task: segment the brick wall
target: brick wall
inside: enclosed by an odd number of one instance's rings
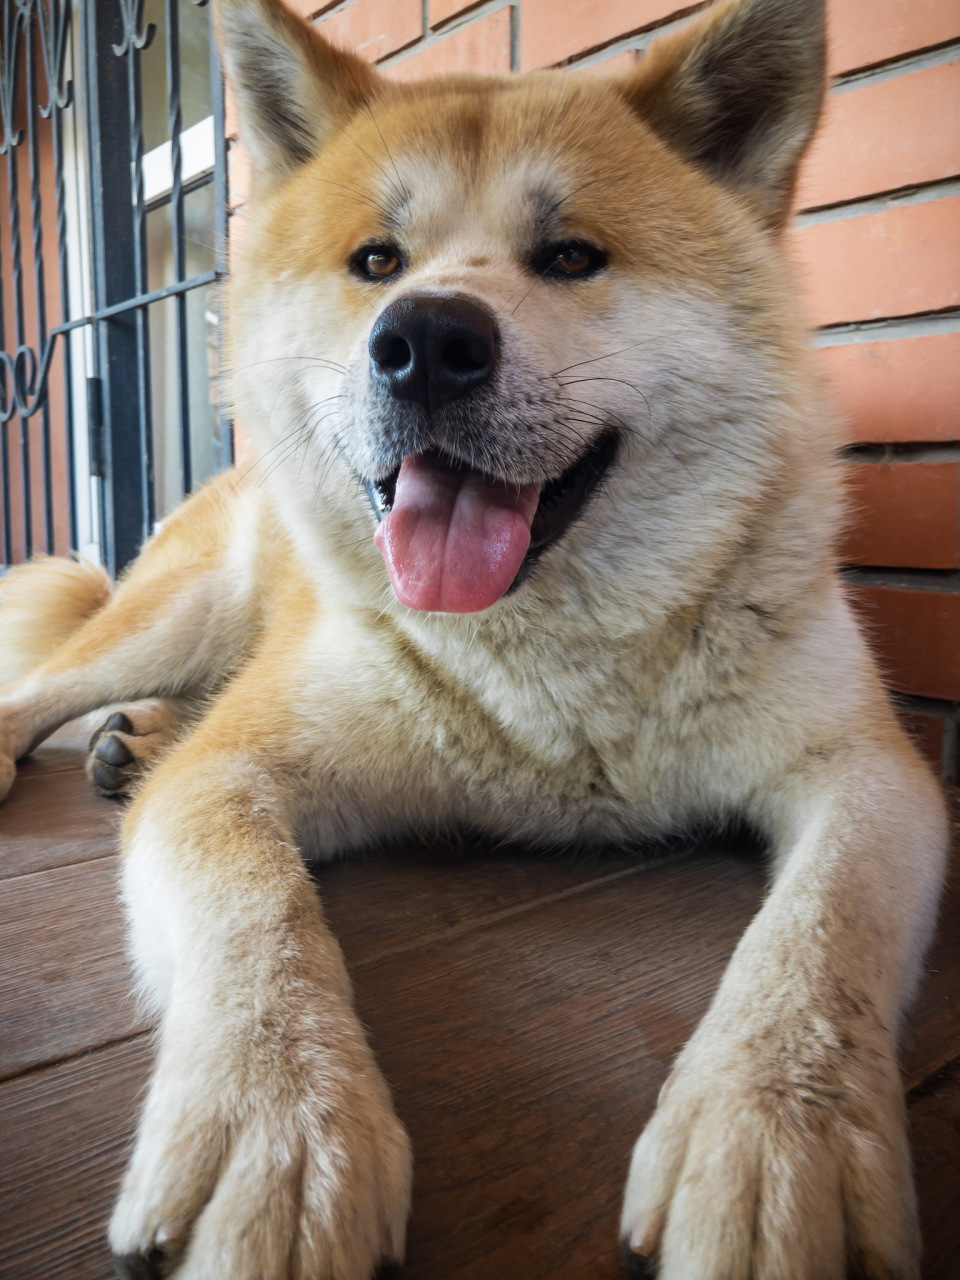
[[[855,518],[841,548],[854,594],[908,725],[949,779],[957,776],[957,728],[960,711],[960,0],[828,0],[832,85],[823,129],[804,167],[791,241],[803,278],[816,345],[847,423],[847,464]],[[676,27],[700,6],[667,0],[499,0],[477,3],[461,0],[288,0],[334,39],[359,50],[391,75],[405,80],[452,70],[524,70],[564,63],[598,71],[627,65],[661,32]]]

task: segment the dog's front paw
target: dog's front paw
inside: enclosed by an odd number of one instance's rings
[[[401,1261],[409,1209],[411,1158],[407,1134],[395,1115],[387,1088],[350,1009],[337,1011],[336,1026],[292,1026],[278,1037],[261,1027],[211,1054],[199,1026],[195,1045],[166,1037],[109,1235],[119,1276],[149,1280],[174,1275],[180,1280],[273,1280],[295,1275],[316,1280],[368,1280],[381,1260]]]
[[[656,1113],[634,1148],[621,1221],[621,1250],[629,1274],[661,1280],[841,1280],[912,1280],[919,1275],[919,1240],[900,1085],[892,1055],[837,1041],[827,1053],[810,1027],[810,1055],[777,1044],[777,1036],[750,1038],[694,1037],[664,1089]]]

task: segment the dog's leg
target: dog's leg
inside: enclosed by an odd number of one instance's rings
[[[363,703],[379,686],[349,658],[341,671],[325,659],[319,680],[297,669],[290,652],[291,623],[283,651],[258,657],[229,687],[197,729],[152,770],[125,824],[123,881],[135,958],[146,990],[162,1012],[158,1058],[135,1149],[109,1231],[121,1274],[147,1279],[175,1272],[179,1280],[277,1280],[294,1274],[317,1280],[368,1280],[381,1257],[402,1255],[410,1187],[410,1151],[385,1084],[353,1010],[348,977],[292,835],[306,810],[326,852],[335,852],[356,823],[397,825],[394,797],[410,753],[382,746],[384,733],[392,735],[389,708]],[[370,750],[386,760],[380,773],[370,769]]]
[[[250,641],[257,594],[255,556],[244,557],[237,528],[249,515],[240,498],[229,504],[214,485],[187,502],[143,554],[107,602],[44,661],[0,693],[0,800],[13,782],[15,762],[65,722],[111,704],[149,698],[189,695],[217,684],[241,658]]]
[[[625,1258],[634,1274],[681,1280],[843,1280],[848,1274],[886,1280],[919,1277],[919,1238],[895,1042],[904,1004],[915,987],[932,925],[943,871],[946,829],[943,801],[930,775],[894,727],[874,744],[863,743],[823,761],[811,753],[804,767],[769,790],[755,814],[779,840],[778,872],[767,901],[739,944],[714,1001],[663,1089],[657,1111],[633,1152],[621,1226]]]

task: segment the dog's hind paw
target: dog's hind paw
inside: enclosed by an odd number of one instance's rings
[[[112,797],[121,796],[128,793],[143,773],[169,749],[177,739],[185,719],[184,705],[177,700],[146,699],[116,708],[91,737],[86,768],[88,776],[100,794]]]

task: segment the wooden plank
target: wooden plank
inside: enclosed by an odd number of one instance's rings
[[[415,1202],[405,1278],[443,1280],[532,1280],[617,1277],[616,1218],[629,1151],[652,1109],[671,1060],[706,1007],[737,938],[756,906],[762,888],[758,867],[730,858],[702,856],[652,867],[643,873],[466,933],[446,943],[362,964],[354,970],[358,1004],[410,1130],[416,1154]]]
[[[960,1273],[960,1179],[956,1176],[960,1163],[960,1073],[955,1066],[942,1074],[930,1087],[916,1092],[910,1101],[909,1113],[924,1246],[923,1280],[956,1280]]]
[[[20,763],[18,770],[24,776],[31,776],[35,773],[83,769],[92,731],[108,717],[108,709],[68,723],[55,732],[39,746],[32,755]]]
[[[915,1089],[950,1062],[960,1059],[960,839],[955,838],[936,936],[925,966],[925,979],[905,1038],[903,1064],[906,1089]]]
[[[126,956],[114,856],[7,880],[0,895],[0,1004],[6,1024],[0,1046],[0,1079],[44,1062],[70,1056],[141,1030],[145,1024],[128,996],[131,976]],[[637,869],[636,858],[538,860],[503,854],[470,858],[462,850],[422,849],[398,850],[388,856],[329,865],[318,871],[318,881],[336,932],[342,936],[347,953],[355,961],[441,936],[479,918],[518,910],[533,901],[577,891],[584,884]],[[48,838],[52,808],[33,812],[27,804],[29,839],[42,851]]]
[[[412,946],[419,946],[493,917],[527,909],[545,899],[554,900],[611,877],[639,872],[640,858],[611,855],[594,858],[559,855],[551,858],[470,848],[434,846],[410,845],[371,857],[360,856],[316,867],[313,874],[332,928],[352,966]]]
[[[0,807],[0,880],[110,856],[115,851],[116,831],[123,809],[116,803],[97,796],[75,758],[74,768],[47,772],[43,770],[32,771],[29,762],[24,766],[9,795]]]
[[[616,1280],[616,1214],[629,1150],[651,1109],[670,1062],[705,1008],[741,931],[762,897],[762,869],[753,859],[704,853],[650,864],[640,871],[525,906],[494,895],[484,900],[500,907],[473,928],[466,908],[428,859],[374,876],[381,861],[323,869],[329,915],[344,941],[357,992],[358,1005],[412,1134],[418,1159],[407,1280]],[[0,1166],[0,1275],[55,1280],[105,1280],[110,1273],[102,1233],[147,1066],[147,1046],[137,1041],[0,1084],[0,1130],[5,1158]],[[938,1189],[920,1178],[933,1258],[942,1254]],[[920,1136],[936,1182],[945,1175],[945,1150],[933,1121]],[[449,925],[445,937],[414,922],[431,914]],[[402,880],[413,890],[406,911],[395,902]],[[459,870],[461,899],[468,896],[471,862]],[[515,874],[496,860],[476,871]]]
[[[647,871],[444,940],[353,965],[359,1002],[418,1148],[417,1200],[408,1277],[489,1275],[482,1258],[496,1256],[496,1269],[516,1250],[504,1275],[532,1280],[552,1273],[546,1266],[532,1267],[537,1254],[553,1267],[561,1258],[569,1278],[616,1274],[614,1212],[628,1147],[653,1102],[668,1061],[705,1005],[741,926],[755,907],[760,882],[756,867],[716,858],[652,866]],[[0,1258],[12,1275],[96,1279],[108,1273],[98,1231],[119,1165],[118,1151],[130,1129],[133,1087],[144,1077],[143,1051],[121,1047],[0,1085],[0,1129],[9,1158],[0,1177]],[[704,930],[705,915],[720,914],[725,916],[716,930]],[[689,957],[679,973],[670,967],[679,956]],[[86,1254],[87,1270],[76,1270],[76,1259]],[[91,1218],[77,1225],[85,1201]]]
[[[43,1063],[70,1056],[142,1030],[146,1024],[132,999],[132,976],[125,952],[123,919],[118,897],[116,858],[104,859],[7,880],[0,891],[0,1004],[4,1030],[0,1040],[0,1079]]]
[[[5,1280],[110,1280],[114,1275],[105,1238],[106,1224],[131,1143],[138,1100],[148,1077],[150,1054],[144,1039],[116,1046],[0,1085],[0,1128],[3,1156],[0,1166],[0,1275]]]

